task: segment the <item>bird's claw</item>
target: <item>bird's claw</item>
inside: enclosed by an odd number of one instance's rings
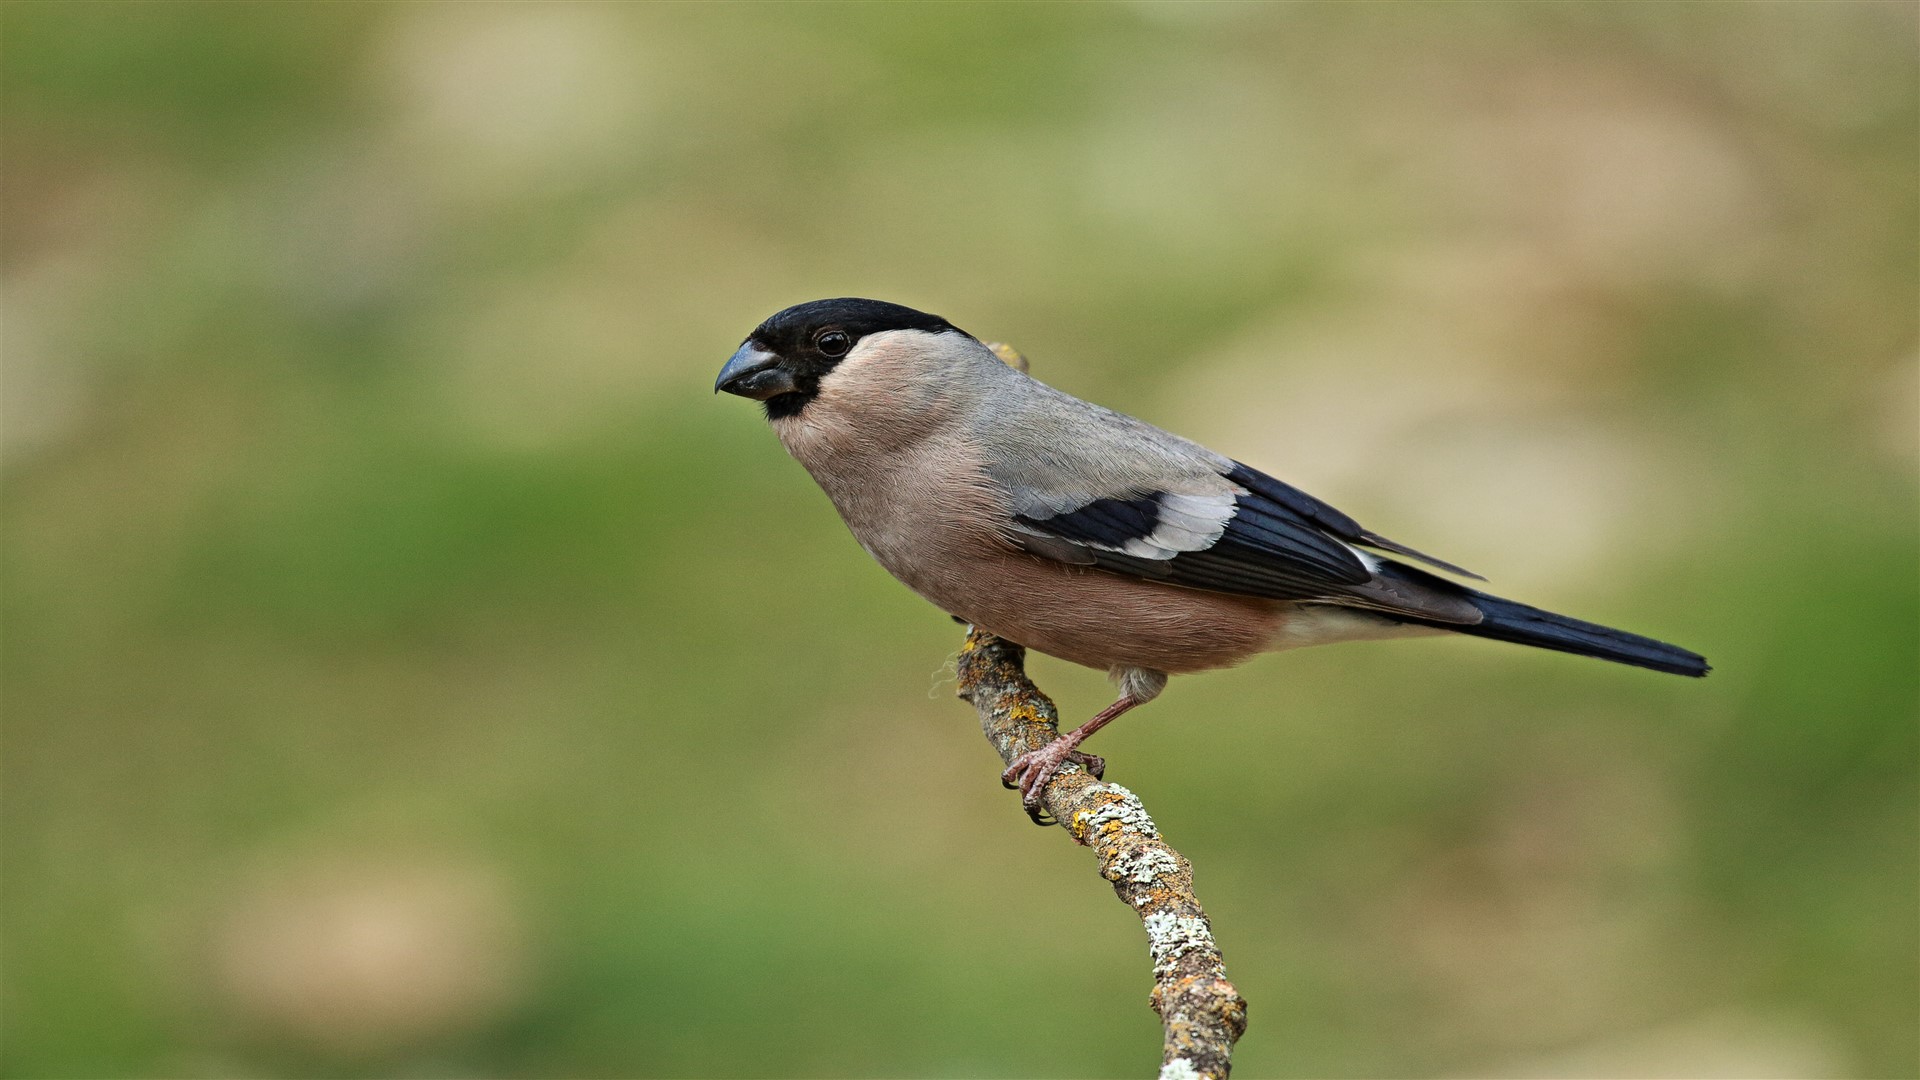
[[[1067,763],[1078,765],[1098,780],[1104,777],[1105,760],[1101,756],[1082,752],[1063,744],[1064,740],[1057,740],[1041,748],[1018,756],[1002,774],[1001,781],[1004,787],[1020,791],[1023,807],[1035,823],[1043,826],[1057,823],[1045,812],[1043,797],[1046,786]]]
[[[1010,790],[1025,789],[1026,785],[1021,780],[1021,775],[1032,766],[1031,759],[1044,752],[1045,748],[1040,751],[1033,751],[1022,755],[1002,774],[1001,781],[1004,787]],[[1105,759],[1099,755],[1073,750],[1064,755],[1064,761],[1081,766],[1097,779],[1104,779]],[[1057,773],[1061,763],[1055,763],[1052,772]],[[1038,783],[1044,788],[1045,779]],[[1046,779],[1051,779],[1051,772]]]

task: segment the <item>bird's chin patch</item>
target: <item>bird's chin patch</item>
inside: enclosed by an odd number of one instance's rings
[[[771,421],[786,419],[799,415],[818,393],[796,392],[782,394],[766,399],[762,403],[767,419]]]

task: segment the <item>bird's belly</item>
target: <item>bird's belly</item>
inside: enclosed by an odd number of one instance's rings
[[[858,541],[889,572],[930,602],[978,627],[1041,652],[1101,670],[1130,666],[1174,674],[1230,666],[1273,646],[1292,604],[1187,589],[1059,563],[1023,553],[994,531],[989,523],[1005,520],[1010,512],[996,492],[969,479],[982,473],[966,447],[930,446],[900,456],[892,469],[853,480],[835,472],[813,471]]]
[[[881,563],[923,597],[973,625],[1046,654],[1094,668],[1139,667],[1171,674],[1230,666],[1270,647],[1291,605],[1266,600],[1197,591],[1047,561],[1013,550],[997,550],[933,564],[917,559],[904,567]]]

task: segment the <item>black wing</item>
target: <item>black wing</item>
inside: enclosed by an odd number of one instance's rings
[[[1445,571],[1476,580],[1485,580],[1481,575],[1438,559],[1384,537],[1362,527],[1349,516],[1320,500],[1294,487],[1235,461],[1235,469],[1227,475],[1230,480],[1290,509],[1347,542],[1405,556]]]
[[[1342,512],[1293,487],[1237,462],[1223,477],[1235,487],[1231,500],[1219,500],[1211,521],[1192,497],[1165,492],[1095,499],[1073,509],[1046,516],[1019,515],[1015,519],[1015,540],[1032,553],[1066,562],[1194,588],[1274,599],[1321,600],[1417,613],[1453,621],[1474,621],[1478,613],[1437,596],[1409,595],[1375,573],[1349,545],[1372,546],[1420,558],[1459,573],[1467,573],[1372,534]]]

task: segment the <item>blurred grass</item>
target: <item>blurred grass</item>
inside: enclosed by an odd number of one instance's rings
[[[391,5],[11,4],[0,9],[4,200],[3,841],[0,978],[4,1071],[13,1076],[1122,1075],[1149,1069],[1157,1043],[1138,931],[1055,834],[1029,828],[993,779],[992,754],[934,673],[959,631],[871,565],[750,409],[708,396],[710,374],[753,323],[788,302],[849,292],[911,302],[1027,352],[1041,378],[1219,445],[1531,600],[1698,647],[1718,669],[1701,685],[1472,642],[1395,643],[1289,655],[1183,683],[1099,747],[1190,857],[1252,1017],[1239,1075],[1914,1075],[1920,588],[1916,588],[1916,65],[1911,5]],[[1105,701],[1098,674],[1036,662],[1069,715]]]

